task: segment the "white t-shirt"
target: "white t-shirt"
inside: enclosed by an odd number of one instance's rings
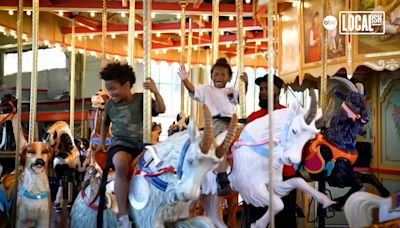
[[[226,117],[231,117],[234,113],[234,108],[236,104],[239,104],[239,94],[237,90],[233,88],[218,88],[211,85],[196,85],[194,94],[190,92],[190,96],[195,100],[199,102],[207,105],[213,117],[218,115]]]

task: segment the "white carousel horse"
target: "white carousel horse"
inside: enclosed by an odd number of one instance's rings
[[[274,111],[273,115],[274,139],[269,139],[269,126],[268,122],[269,114],[246,125],[242,131],[239,140],[233,144],[233,164],[232,171],[228,177],[231,183],[231,187],[240,194],[246,203],[259,207],[264,207],[273,204],[274,214],[282,210],[284,206],[280,198],[284,196],[294,189],[298,188],[303,190],[314,197],[326,207],[335,204],[327,196],[319,192],[310,186],[301,178],[294,178],[284,181],[282,179],[282,171],[284,164],[290,165],[299,163],[301,159],[302,148],[306,142],[314,137],[318,132],[313,121],[317,110],[315,93],[311,93],[312,104],[308,113],[304,115],[297,102],[292,104],[289,108]],[[202,201],[207,215],[213,219],[214,223],[217,227],[226,227],[225,223],[219,220],[216,209],[218,205],[218,199],[216,193],[217,188],[215,178],[209,173],[202,184]],[[269,179],[269,165],[273,166],[274,183],[273,198],[270,200],[268,187]],[[270,209],[263,216],[251,226],[265,228],[269,223],[269,217]],[[274,159],[273,164],[269,164],[269,159],[268,142],[271,140],[275,143],[273,151]]]
[[[379,208],[379,223],[383,223],[392,220],[400,218],[400,207],[399,202],[400,198],[400,193],[394,194],[394,197],[388,197],[384,198],[380,196],[371,193],[365,192],[355,192],[348,198],[344,206],[344,212],[349,225],[352,228],[360,228],[368,226],[373,223],[373,219],[372,212],[374,208]],[[400,222],[397,226],[397,228],[400,224]]]

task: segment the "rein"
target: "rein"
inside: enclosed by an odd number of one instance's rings
[[[177,174],[177,178],[180,180],[182,176],[183,172],[182,173],[183,165],[184,161],[191,142],[189,138],[184,145],[181,150],[180,157],[177,169],[171,166],[166,167],[153,171],[146,165],[146,161],[144,160],[144,156],[141,156],[141,158],[138,163],[138,169],[135,174],[138,175],[142,175],[146,177],[152,185],[162,191],[165,191],[169,183],[161,179],[158,177],[166,173],[170,173]]]
[[[236,141],[232,146],[232,153],[234,153],[240,146],[244,146],[255,147],[264,145],[270,142],[271,141],[280,145],[284,148],[286,149],[287,147],[288,136],[289,132],[289,128],[291,125],[295,116],[295,115],[291,114],[286,122],[285,126],[284,127],[284,136],[282,141],[280,137],[275,137],[271,140],[268,138],[261,139],[260,141],[256,141],[254,142],[249,140],[254,138],[242,131],[245,134],[241,136],[249,141]],[[268,157],[268,149],[262,148],[259,149],[261,150],[258,150],[254,148],[253,152],[260,154],[262,156],[264,156]]]

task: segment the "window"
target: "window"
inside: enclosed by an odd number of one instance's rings
[[[180,79],[178,73],[180,66],[178,63],[174,63],[170,64],[164,61],[158,62],[152,61],[152,66],[151,71],[152,77],[156,84],[164,100],[165,104],[167,108],[165,114],[161,114],[157,117],[153,118],[153,122],[161,123],[162,127],[162,132],[160,136],[160,141],[164,141],[168,136],[167,132],[169,127],[176,119],[177,114],[180,112]]]
[[[66,57],[65,53],[61,50],[57,48],[51,48],[47,49],[38,49],[38,71],[41,71],[55,69],[61,69],[66,68]],[[17,73],[18,63],[18,53],[6,53],[4,59],[4,76],[11,75]],[[22,72],[32,72],[32,67],[33,51],[27,51],[23,52],[22,61],[23,61],[22,66]]]

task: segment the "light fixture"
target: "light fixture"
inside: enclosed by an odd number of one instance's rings
[[[111,34],[111,38],[114,39],[116,38],[116,35],[115,34]]]
[[[33,11],[30,10],[26,11],[26,15],[31,16],[32,12]]]
[[[89,34],[89,38],[92,39],[95,37],[91,34],[90,36]]]
[[[90,14],[91,17],[95,17],[96,13],[93,11],[91,11]]]
[[[234,16],[232,15],[230,15],[229,18],[230,21],[233,21],[234,20]]]
[[[224,31],[221,30],[220,33],[221,37],[222,36],[224,35]]]
[[[5,28],[2,26],[0,26],[0,32],[4,32],[3,33],[5,32]]]
[[[63,11],[60,10],[58,13],[58,14],[61,18],[64,14]]]
[[[22,39],[26,41],[28,40],[28,38],[26,34],[22,34]]]
[[[202,16],[203,20],[208,21],[208,15],[204,15]]]
[[[179,13],[177,14],[176,15],[177,19],[180,19],[181,18],[181,14]]]
[[[44,40],[43,43],[44,45],[49,46],[50,44],[51,43],[47,40]]]
[[[160,37],[161,35],[158,31],[156,34],[156,37]]]
[[[250,4],[251,2],[251,0],[245,0],[246,5],[247,4]]]
[[[295,1],[292,3],[292,7],[297,7],[297,2]]]
[[[151,12],[151,18],[153,18],[153,20],[156,16],[157,15],[153,12],[152,14]]]
[[[261,41],[256,41],[256,45],[258,46],[261,45]]]
[[[199,33],[200,38],[201,37],[203,36],[203,32],[201,30]]]
[[[195,46],[192,48],[196,51],[199,49],[197,48],[199,47]]]
[[[121,14],[120,14],[122,18],[126,17],[126,13],[125,12],[121,12]]]
[[[8,13],[10,15],[14,15],[14,11],[13,10],[9,10]]]
[[[226,48],[229,48],[230,47],[230,43],[227,43],[226,46]]]
[[[82,40],[82,35],[79,35],[77,36],[78,40]]]
[[[168,53],[167,52],[167,50],[165,49],[161,52],[164,54]]]
[[[179,36],[182,36],[182,32],[180,30],[178,33]]]
[[[178,52],[182,52],[182,49],[180,48],[178,48]]]
[[[136,31],[134,34],[135,39],[136,38],[138,38],[138,33]]]

